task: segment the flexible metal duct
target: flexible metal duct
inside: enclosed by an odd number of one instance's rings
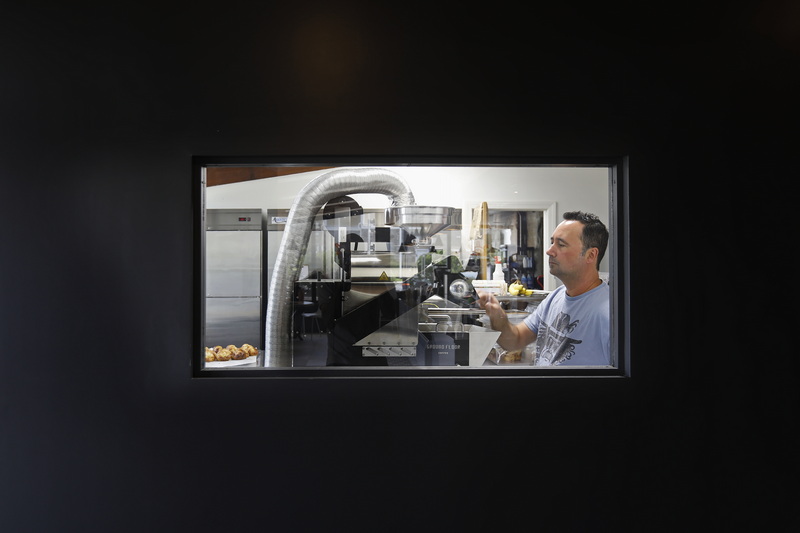
[[[334,170],[318,177],[306,185],[299,193],[290,210],[285,227],[285,232],[276,259],[269,290],[266,312],[265,367],[282,367],[293,366],[289,332],[293,311],[293,289],[301,268],[301,262],[305,255],[315,216],[328,201],[347,194],[366,193],[375,193],[387,195],[395,206],[415,205],[413,194],[404,179],[395,173],[384,169],[365,168]]]

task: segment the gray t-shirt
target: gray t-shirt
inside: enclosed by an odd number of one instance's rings
[[[604,282],[597,287],[576,297],[567,296],[565,286],[558,286],[524,321],[527,327],[538,334],[535,343],[536,351],[532,364],[536,366],[567,365],[606,366],[610,365],[610,323],[609,286]]]

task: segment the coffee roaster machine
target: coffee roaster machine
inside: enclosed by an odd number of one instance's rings
[[[442,231],[460,227],[460,212],[452,207],[415,205],[413,192],[399,175],[385,169],[358,168],[333,170],[316,178],[302,190],[289,211],[270,282],[266,313],[264,365],[270,367],[293,367],[293,348],[297,333],[297,321],[304,315],[314,314],[316,327],[327,337],[327,366],[477,366],[482,365],[500,333],[479,325],[482,311],[474,307],[474,292],[457,256],[436,253],[430,238]],[[322,227],[332,238],[337,277],[331,277],[329,272],[303,272],[302,263],[314,225],[322,213]],[[388,196],[392,203],[377,220],[364,224],[364,211],[351,196],[359,193],[378,193]]]

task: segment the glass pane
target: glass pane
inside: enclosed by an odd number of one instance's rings
[[[519,323],[562,284],[550,271],[547,253],[552,235],[565,212],[577,210],[593,213],[610,227],[609,167],[463,166],[304,167],[253,165],[246,167],[207,166],[204,193],[203,271],[205,288],[202,333],[207,369],[311,368],[336,367],[529,367],[536,359],[536,342],[520,350],[506,350],[497,343],[499,333],[476,301],[478,290],[495,293],[512,323]],[[609,283],[611,249],[600,264],[600,278]]]

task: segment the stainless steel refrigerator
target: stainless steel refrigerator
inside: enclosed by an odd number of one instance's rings
[[[260,209],[207,209],[206,214],[206,226],[205,239],[206,257],[205,274],[206,296],[205,347],[250,344],[261,349],[263,345],[264,328],[262,320],[263,310],[263,239],[262,214]]]

